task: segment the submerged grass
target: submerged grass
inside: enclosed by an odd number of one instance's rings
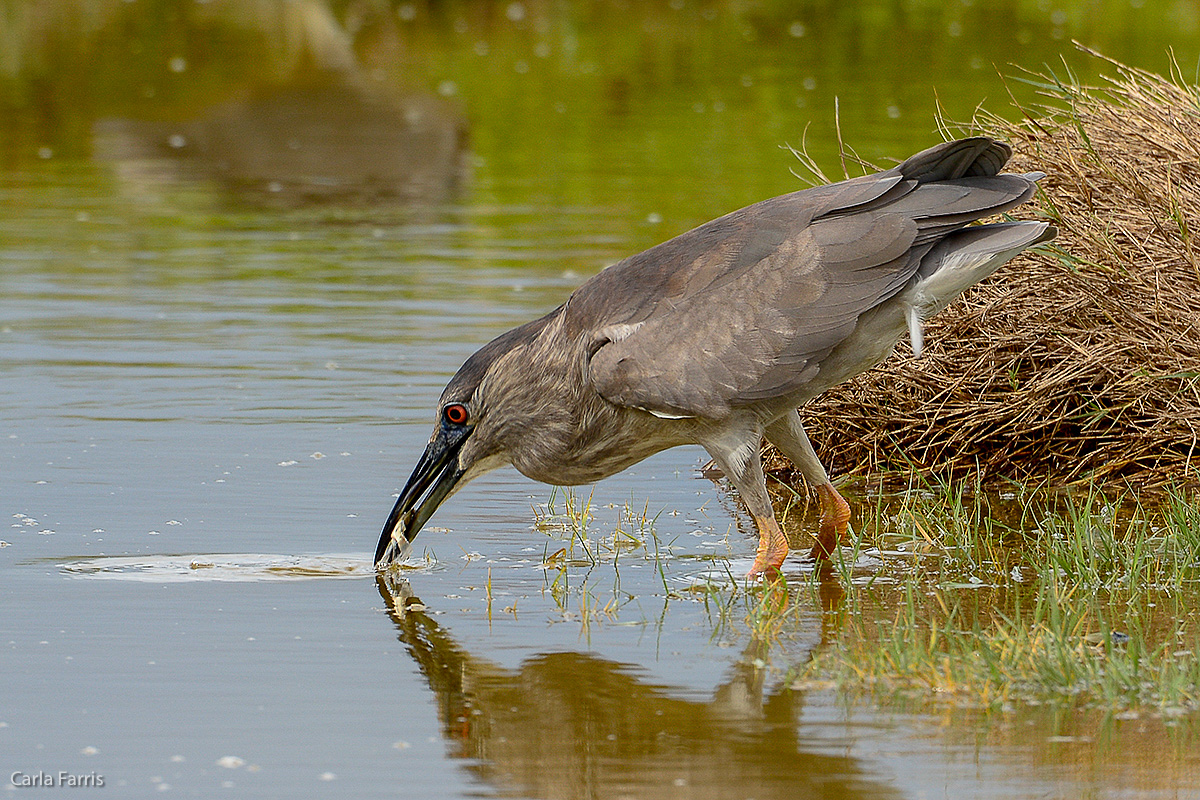
[[[1174,493],[1164,507],[1112,502],[1095,493],[1062,499],[1062,508],[1005,522],[991,514],[987,497],[959,489],[935,494],[909,494],[897,510],[884,507],[864,534],[866,550],[884,563],[868,577],[852,579],[836,615],[838,635],[796,674],[796,686],[831,685],[848,694],[904,698],[997,710],[1018,705],[1060,704],[1130,716],[1148,713],[1171,718],[1200,711],[1200,510]]]
[[[959,483],[921,486],[899,495],[879,495],[873,507],[862,509],[863,531],[827,573],[813,572],[790,585],[747,582],[719,558],[709,562],[681,556],[662,540],[646,506],[630,502],[607,510],[608,523],[597,523],[592,496],[558,493],[538,513],[537,527],[547,532],[545,591],[586,638],[596,623],[664,625],[676,603],[702,603],[708,611],[714,641],[725,646],[741,641],[751,661],[772,665],[795,690],[834,689],[847,700],[1001,712],[1037,706],[1126,718],[1154,716],[1173,724],[1180,717],[1200,721],[1200,504],[1177,490],[1144,502],[1129,494],[1034,492],[1015,487],[999,493]],[[820,620],[820,645],[813,650],[813,620]],[[622,585],[622,569],[638,570],[637,578]],[[803,649],[803,663],[797,665],[795,644]],[[647,599],[662,610],[647,614]],[[792,516],[807,516],[797,502]],[[657,576],[647,584],[647,568]]]
[[[666,598],[673,597],[667,582],[664,562],[671,557],[670,546],[659,539],[656,529],[657,515],[650,516],[648,501],[639,507],[631,501],[614,508],[617,516],[613,525],[595,525],[594,493],[584,498],[569,487],[561,490],[554,487],[544,507],[534,507],[535,520],[534,528],[548,535],[542,559],[546,575],[544,589],[552,598],[565,619],[579,620],[585,635],[593,622],[603,620],[615,621],[621,609],[637,599],[635,595],[622,588],[621,564],[629,561],[652,564],[662,582]]]

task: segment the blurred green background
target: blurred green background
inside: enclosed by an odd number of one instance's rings
[[[794,160],[781,145],[804,145],[829,174],[838,173],[836,121],[847,144],[869,161],[899,158],[934,142],[938,106],[950,121],[968,121],[978,104],[1008,117],[1017,114],[1009,94],[1025,104],[1036,102],[1035,88],[1019,80],[1023,69],[1096,78],[1105,64],[1073,47],[1073,39],[1126,63],[1162,72],[1172,69],[1172,54],[1185,78],[1200,70],[1200,14],[1195,3],[1151,0],[954,0],[896,0],[876,3],[689,0],[558,2],[547,0],[414,2],[293,0],[58,0],[6,3],[0,4],[0,168],[9,172],[111,155],[111,120],[120,120],[126,140],[116,150],[127,157],[130,120],[142,125],[134,138],[167,142],[184,151],[197,136],[172,134],[170,128],[229,119],[231,104],[250,104],[250,117],[266,93],[336,88],[350,103],[403,102],[400,117],[436,119],[440,144],[420,146],[418,161],[445,160],[455,148],[465,163],[441,164],[435,183],[471,188],[457,199],[479,204],[580,206],[596,202],[632,219],[676,218],[667,232],[650,227],[631,244],[643,245],[729,209],[796,187]],[[362,127],[325,110],[329,148],[371,148]],[[243,188],[267,177],[242,165],[246,174],[232,176]],[[243,129],[240,134],[270,151],[269,135]],[[382,148],[377,163],[398,158]],[[691,184],[663,177],[693,175]],[[288,186],[262,189],[287,196]]]

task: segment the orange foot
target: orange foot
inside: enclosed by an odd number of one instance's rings
[[[774,517],[759,517],[755,514],[754,518],[760,537],[755,561],[747,577],[754,578],[762,575],[769,581],[775,581],[781,577],[780,568],[789,551],[787,540]]]
[[[816,487],[820,502],[820,519],[818,535],[809,555],[817,561],[827,561],[835,548],[846,540],[849,527],[850,507],[830,482]]]

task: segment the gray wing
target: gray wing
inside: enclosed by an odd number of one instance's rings
[[[979,138],[938,145],[885,172],[774,198],[722,217],[610,268],[580,288],[566,305],[567,321],[593,337],[589,376],[595,390],[611,402],[667,416],[725,417],[732,407],[795,392],[815,376],[824,357],[852,332],[860,315],[897,293],[918,270],[922,258],[942,237],[974,221],[1015,206],[1031,197],[1033,182],[1019,175],[996,175],[1011,153],[1005,144]]]

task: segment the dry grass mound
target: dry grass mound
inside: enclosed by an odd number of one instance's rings
[[[803,412],[833,474],[841,476],[875,470],[915,469],[947,479],[976,473],[985,480],[1006,478],[1052,485],[1118,480],[1145,487],[1194,481],[1200,457],[1200,262],[1200,88],[1110,61],[1115,76],[1096,88],[1048,75],[1033,75],[1044,101],[1016,124],[990,115],[977,117],[969,127],[1010,142],[1016,152],[1010,170],[1047,172],[1036,199],[1016,214],[1029,219],[1031,211],[1054,222],[1061,232],[1049,252],[1021,256],[926,324],[927,356],[917,360],[904,352],[811,403]]]

